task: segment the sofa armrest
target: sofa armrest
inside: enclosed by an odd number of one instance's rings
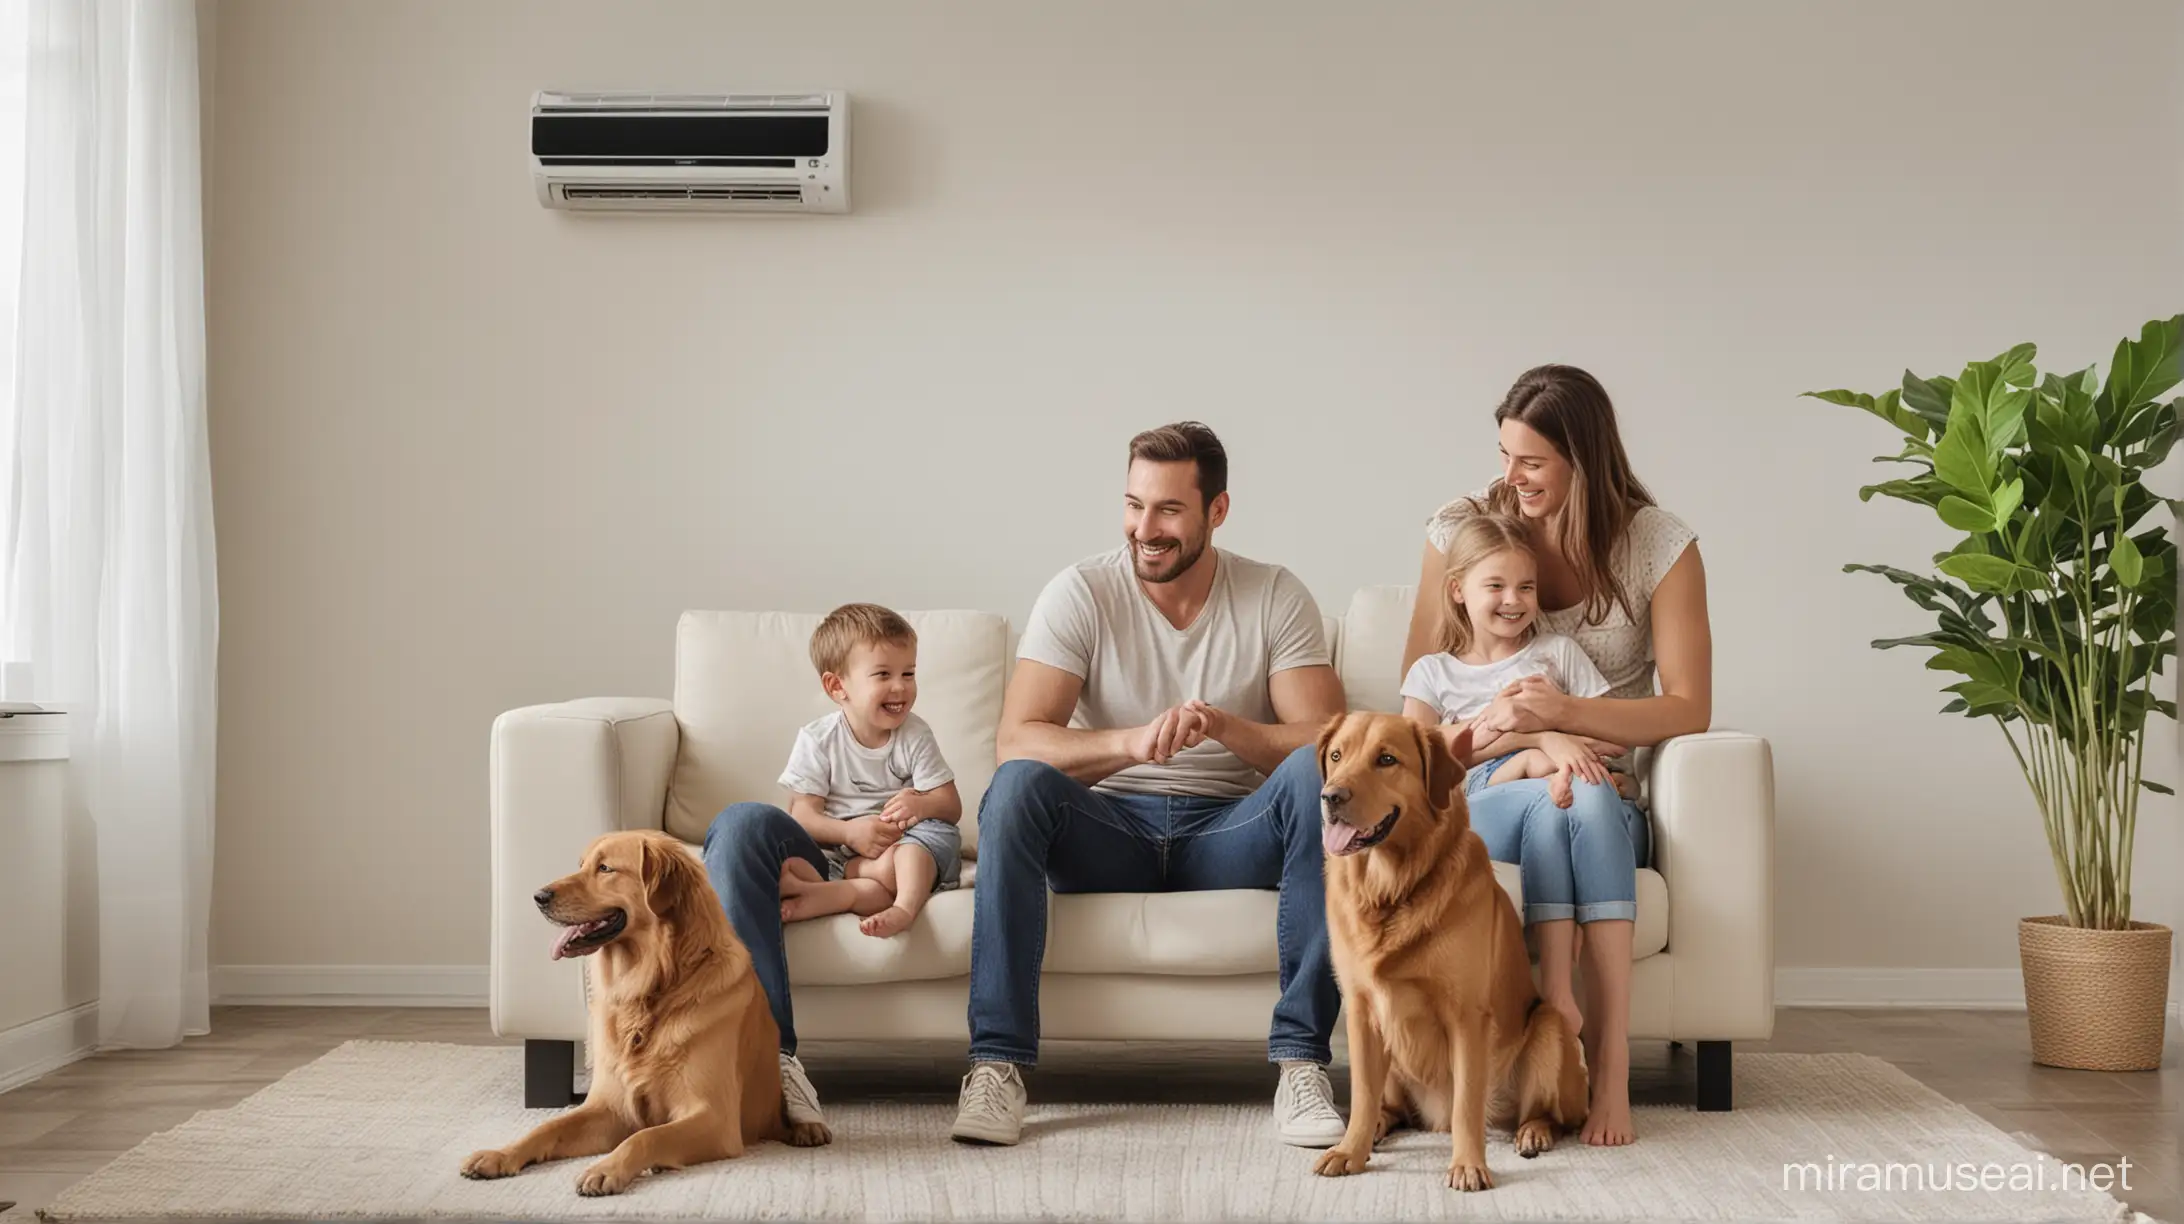
[[[1669,896],[1668,947],[1675,978],[1673,1025],[1677,1035],[1698,1040],[1766,1039],[1773,1032],[1774,786],[1770,745],[1764,738],[1736,731],[1713,731],[1669,740],[1657,747],[1652,769],[1653,865],[1667,881]]]
[[[583,1037],[585,1010],[580,960],[551,961],[549,930],[531,898],[538,888],[576,869],[586,846],[600,834],[621,829],[661,827],[668,781],[680,738],[678,724],[667,699],[590,698],[507,710],[493,723],[490,748],[491,912],[489,995],[492,1027],[496,1035],[565,1040]]]

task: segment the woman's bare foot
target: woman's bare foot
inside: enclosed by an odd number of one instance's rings
[[[1599,1042],[1591,1063],[1592,1095],[1587,1118],[1580,1134],[1584,1143],[1596,1146],[1622,1146],[1635,1140],[1629,1096],[1629,1065],[1628,1040],[1619,1042]]]
[[[859,924],[860,931],[868,936],[879,937],[890,937],[908,928],[916,917],[899,905],[892,905],[885,909],[862,919]]]

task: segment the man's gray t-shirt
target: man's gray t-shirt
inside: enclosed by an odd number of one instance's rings
[[[1076,729],[1106,730],[1143,726],[1170,708],[1195,698],[1254,723],[1276,723],[1268,682],[1272,674],[1287,669],[1332,663],[1318,606],[1301,581],[1284,568],[1212,548],[1217,571],[1204,608],[1187,628],[1176,629],[1144,593],[1135,574],[1130,549],[1126,545],[1068,567],[1049,582],[1033,607],[1017,655],[1082,677],[1084,684],[1069,725]],[[1264,776],[1217,742],[1209,740],[1170,758],[1166,765],[1138,764],[1107,777],[1094,788],[1108,792],[1241,798],[1257,788]]]

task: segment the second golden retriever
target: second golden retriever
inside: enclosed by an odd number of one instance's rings
[[[790,1124],[784,1113],[778,1054],[779,1032],[748,956],[699,864],[673,836],[651,830],[604,834],[589,847],[578,870],[542,888],[534,897],[546,917],[563,928],[553,957],[598,955],[590,1006],[591,1085],[583,1104],[542,1124],[507,1148],[475,1152],[461,1164],[462,1176],[477,1179],[507,1177],[534,1163],[606,1153],[579,1177],[579,1194],[616,1195],[649,1171],[738,1157],[748,1145],[772,1139],[808,1147],[831,1142],[829,1129],[818,1123]]]
[[[1552,1147],[1559,1129],[1575,1128],[1585,1120],[1588,1086],[1582,1051],[1558,1011],[1539,1002],[1516,909],[1495,881],[1484,843],[1470,827],[1460,765],[1440,736],[1400,716],[1358,713],[1338,716],[1320,736],[1327,906],[1332,956],[1347,1015],[1352,1110],[1342,1140],[1316,1160],[1315,1172],[1333,1177],[1362,1171],[1386,1131],[1406,1123],[1453,1134],[1448,1186],[1468,1191],[1492,1188],[1484,1150],[1487,1124],[1513,1128],[1516,1151],[1527,1159]]]

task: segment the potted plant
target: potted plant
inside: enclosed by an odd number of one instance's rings
[[[1963,538],[1923,574],[1883,565],[1848,564],[1844,570],[1880,574],[1936,619],[1930,633],[1873,641],[1875,648],[1918,647],[1932,651],[1926,666],[1956,676],[1943,712],[1996,720],[2024,776],[2045,826],[2065,912],[2021,919],[2019,937],[2034,1060],[2045,1065],[2106,1070],[2152,1069],[2161,1062],[2172,932],[2165,926],[2131,919],[2133,852],[2141,792],[2175,793],[2142,775],[2144,736],[2151,713],[2175,718],[2175,704],[2155,697],[2153,680],[2176,649],[2177,557],[2164,525],[2176,506],[2141,483],[2177,442],[2181,399],[2160,401],[2179,381],[2184,315],[2153,321],[2117,346],[2104,384],[2093,367],[2069,375],[2037,374],[2031,343],[1966,366],[1956,378],[1904,376],[1901,386],[1876,396],[1836,389],[1807,396],[1865,410],[1902,432],[1902,451],[1876,460],[1910,467],[1910,475],[1861,488],[1861,502],[1876,494],[1922,505]]]

